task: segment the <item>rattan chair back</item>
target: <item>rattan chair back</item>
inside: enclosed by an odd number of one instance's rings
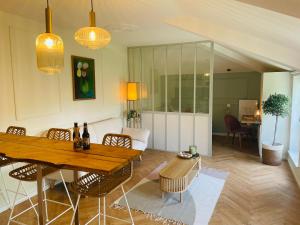
[[[9,126],[6,131],[7,134],[17,135],[24,136],[26,135],[26,128],[23,127]],[[7,165],[11,163],[11,160],[3,156],[0,156],[0,167],[6,166]]]
[[[50,139],[56,140],[69,141],[71,140],[71,131],[67,129],[56,128],[52,128],[48,130],[47,134],[47,138]]]
[[[15,135],[24,136],[26,135],[26,128],[22,127],[13,126],[9,126],[6,131],[7,134],[11,134]]]
[[[118,134],[109,133],[104,136],[102,144],[105,145],[113,146],[122,147],[130,149],[132,148],[132,139],[129,135],[119,134]]]

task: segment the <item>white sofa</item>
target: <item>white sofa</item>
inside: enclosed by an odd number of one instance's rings
[[[105,134],[109,133],[126,134],[132,137],[132,141],[133,149],[135,149],[143,151],[147,148],[149,135],[150,135],[150,131],[146,129],[136,128],[123,128],[123,123],[121,118],[113,118],[102,121],[91,123],[88,124],[88,130],[90,135],[90,139],[91,143],[96,143],[101,144],[103,138]],[[46,176],[46,179],[50,180],[50,184],[53,186],[54,181],[61,181],[61,177],[59,171]],[[69,170],[62,170],[63,177],[66,182],[73,182],[73,171]],[[87,173],[81,172],[80,171],[79,177]],[[83,129],[81,125],[80,128],[81,134]],[[73,132],[73,129],[70,130]]]

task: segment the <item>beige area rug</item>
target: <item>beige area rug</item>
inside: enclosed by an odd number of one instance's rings
[[[164,162],[151,172],[147,177],[143,179],[129,191],[127,193],[128,202],[131,209],[137,211],[144,213],[148,217],[156,221],[160,221],[166,224],[204,225],[208,224],[221,193],[226,180],[229,173],[211,168],[202,168],[199,176],[194,179],[188,190],[183,195],[184,203],[179,203],[179,194],[175,193],[171,193],[165,194],[165,198],[162,200],[159,184],[159,171],[168,163]],[[113,203],[112,207],[122,209],[126,208],[124,197],[122,197]]]

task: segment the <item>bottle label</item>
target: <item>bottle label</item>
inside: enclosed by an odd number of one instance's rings
[[[83,138],[83,149],[86,150],[90,149],[90,139],[88,138]]]

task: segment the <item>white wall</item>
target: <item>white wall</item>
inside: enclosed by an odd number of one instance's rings
[[[0,12],[0,110],[0,131],[5,131],[9,125],[17,125],[27,127],[27,135],[40,135],[41,132],[51,127],[71,127],[74,121],[82,123],[85,121],[91,122],[112,117],[119,117],[123,115],[123,105],[121,99],[121,95],[124,91],[123,85],[127,77],[127,51],[125,47],[114,43],[110,44],[106,49],[93,51],[80,46],[74,41],[73,36],[75,30],[54,28],[54,32],[60,35],[64,41],[65,51],[65,68],[61,74],[52,76],[42,74],[36,69],[35,46],[35,37],[40,33],[44,32],[45,28],[43,21],[39,23],[17,16]],[[72,83],[71,74],[71,55],[75,55],[87,57],[95,59],[96,99],[84,101],[73,101]],[[2,170],[10,188],[14,189],[15,182],[8,177],[7,173],[11,168],[7,167]],[[26,186],[28,190],[31,194],[35,194],[35,184],[32,183]],[[4,202],[0,195],[0,210],[5,208]]]
[[[287,95],[290,99],[292,94],[292,77],[290,73],[286,72],[276,72],[272,73],[263,73],[262,101],[266,101],[270,94],[278,93]],[[278,128],[276,138],[276,142],[284,144],[284,148],[283,157],[286,157],[289,146],[290,124],[290,116],[284,118],[279,118],[278,123]],[[268,115],[263,114],[262,117],[261,140],[261,142],[266,143],[272,143],[274,131],[275,121],[275,117]],[[260,153],[261,151],[261,145],[260,147]]]

